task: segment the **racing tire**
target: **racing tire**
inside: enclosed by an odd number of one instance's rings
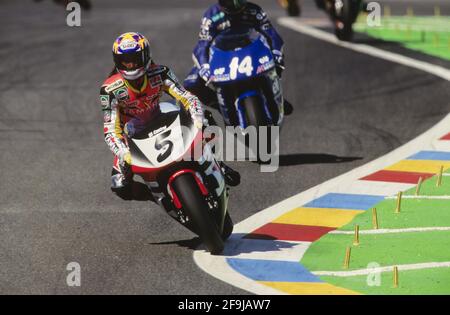
[[[222,240],[225,241],[228,239],[231,234],[232,234],[234,225],[230,216],[228,212],[225,214],[224,225],[222,235]]]
[[[257,130],[257,150],[256,154],[258,163],[268,163],[271,161],[262,161],[259,152],[259,146],[260,140],[259,127],[269,126],[266,116],[263,105],[260,98],[257,96],[251,96],[244,99],[243,102],[245,110],[247,123],[248,126],[255,126]],[[270,126],[267,132],[267,143],[266,141],[267,148],[271,148],[271,131]]]
[[[354,0],[342,0],[344,4],[342,14],[341,21],[343,24],[342,28],[335,26],[335,34],[338,39],[344,41],[351,41],[353,37],[353,28],[352,26],[355,19],[355,11],[358,11],[358,8],[355,8]]]
[[[177,177],[173,182],[172,186],[181,203],[184,212],[190,220],[196,232],[211,254],[216,255],[222,253],[224,247],[224,243],[218,227],[205,200],[195,179],[192,174],[184,174]]]
[[[288,16],[295,17],[299,17],[301,14],[301,10],[297,0],[287,0],[287,8],[286,8]]]

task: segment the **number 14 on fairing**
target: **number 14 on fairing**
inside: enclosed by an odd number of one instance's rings
[[[236,57],[232,58],[230,65],[230,77],[232,80],[236,79],[237,75],[238,72],[246,75],[247,76],[251,76],[253,71],[252,60],[251,56],[245,56],[239,64],[239,57]]]

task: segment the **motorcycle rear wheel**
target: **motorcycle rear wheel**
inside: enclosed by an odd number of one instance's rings
[[[224,245],[221,234],[219,233],[219,229],[206,202],[203,197],[196,181],[192,174],[183,174],[176,178],[173,183],[173,188],[181,203],[184,212],[188,217],[190,219],[203,243],[205,244],[210,253],[214,255],[219,254],[223,251]]]
[[[335,34],[337,38],[343,41],[351,41],[353,37],[353,28],[352,26],[355,20],[357,14],[358,8],[355,8],[355,4],[353,0],[342,0],[344,5],[342,9],[342,15],[340,19],[343,24],[343,28],[340,28],[335,25]]]

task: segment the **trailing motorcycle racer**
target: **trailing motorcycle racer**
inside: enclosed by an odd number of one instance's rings
[[[219,0],[218,3],[214,4],[207,9],[203,16],[200,29],[199,40],[193,52],[193,56],[194,66],[184,81],[185,88],[200,98],[203,103],[209,106],[216,107],[217,101],[216,93],[204,85],[211,77],[209,61],[209,48],[216,36],[221,33],[230,29],[253,28],[265,36],[270,46],[275,60],[277,72],[280,77],[284,69],[284,65],[283,40],[271,23],[266,13],[262,8],[255,4],[244,0]],[[285,114],[289,114],[293,109],[288,102],[285,102],[286,105]]]
[[[156,64],[152,59],[149,42],[143,35],[133,32],[129,32],[121,35],[115,40],[112,48],[115,67],[111,74],[104,82],[100,91],[100,100],[103,112],[105,141],[114,155],[111,189],[124,199],[130,199],[132,195],[132,188],[131,155],[127,143],[127,136],[132,136],[147,125],[152,119],[161,114],[158,106],[163,92],[175,99],[190,115],[199,129],[206,123],[201,103],[198,98],[183,88],[174,74],[168,67]],[[236,186],[240,180],[239,174],[221,162],[226,181],[229,186]]]

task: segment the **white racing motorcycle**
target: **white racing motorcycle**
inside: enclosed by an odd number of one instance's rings
[[[225,240],[231,235],[233,228],[233,223],[227,211],[227,204],[229,195],[221,169],[214,157],[209,144],[203,141],[202,130],[195,127],[190,116],[173,104],[162,102],[160,106],[161,114],[150,123],[140,130],[127,140],[132,157],[132,170],[134,174],[141,176],[151,190],[154,198],[166,211],[173,218],[199,236],[211,254],[220,254],[223,250]]]

